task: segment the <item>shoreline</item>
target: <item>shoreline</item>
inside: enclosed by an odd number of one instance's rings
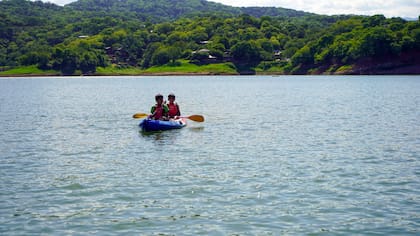
[[[123,72],[107,73],[99,72],[88,74],[80,74],[64,75],[59,72],[53,73],[20,73],[0,74],[0,78],[4,78],[11,77],[15,78],[24,77],[78,77],[89,76],[93,77],[110,76],[143,76],[147,77],[164,76],[283,76],[294,76],[292,75],[311,76],[319,75],[326,76],[330,75],[333,76],[360,75],[370,75],[374,76],[385,75],[403,75],[412,76],[420,75],[420,65],[413,65],[395,66],[386,68],[363,66],[358,66],[348,70],[333,72],[323,72],[319,73],[315,72],[309,73],[297,73],[293,74],[278,72],[263,72],[247,71],[232,73],[234,72],[214,72],[210,71],[194,72],[175,72],[177,71],[155,72],[125,73]]]
[[[166,73],[156,73],[134,74],[121,74],[117,73],[105,74],[97,74],[75,75],[49,74],[18,74],[4,75],[0,75],[0,78],[13,78],[36,77],[91,77],[108,77],[112,76],[119,77],[155,77],[162,76],[160,77],[183,76],[244,76],[393,76],[397,75],[410,76],[420,76],[420,73],[333,73],[311,74],[295,74],[273,73],[264,73],[246,74],[232,73],[228,74],[212,73],[172,73],[168,72]]]
[[[301,65],[300,68],[291,73],[286,72],[281,68],[272,68],[266,71],[253,67],[239,67],[233,68],[224,64],[215,64],[210,68],[203,66],[198,69],[195,67],[190,68],[190,64],[183,62],[182,66],[174,67],[163,66],[155,68],[151,71],[133,67],[121,69],[116,69],[111,66],[105,69],[98,67],[96,71],[92,73],[83,74],[79,69],[70,75],[63,75],[61,71],[49,70],[40,70],[34,65],[27,67],[19,67],[6,70],[0,71],[0,78],[9,77],[65,77],[88,76],[155,76],[243,76],[241,75],[250,76],[255,75],[259,76],[264,75],[270,76],[291,75],[420,75],[420,59],[416,58],[412,61],[408,62],[404,62],[399,59],[390,60],[385,58],[381,61],[375,61],[369,58],[366,58],[348,66],[333,65],[329,65],[314,67]]]

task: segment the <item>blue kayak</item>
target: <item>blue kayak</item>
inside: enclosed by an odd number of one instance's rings
[[[185,127],[187,123],[185,118],[181,118],[179,119],[167,121],[158,120],[146,119],[142,120],[139,125],[142,130],[142,131],[146,132],[159,131],[164,131],[174,129],[179,129]]]

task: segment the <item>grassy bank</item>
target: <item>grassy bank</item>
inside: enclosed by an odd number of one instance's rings
[[[186,60],[181,60],[161,66],[156,66],[146,69],[142,69],[138,67],[121,67],[117,65],[111,65],[107,67],[98,67],[95,73],[88,75],[99,76],[146,76],[169,75],[238,75],[242,74],[257,75],[274,75],[295,74],[285,71],[286,66],[279,64],[272,64],[268,65],[263,63],[259,65],[235,65],[232,63],[223,63],[203,65],[198,65],[190,63]],[[383,64],[367,65],[365,63],[360,65],[347,65],[341,66],[333,65],[326,69],[322,67],[307,71],[303,70],[297,74],[322,74],[335,75],[358,74],[420,74],[420,68],[416,65],[386,64],[386,68]],[[0,71],[0,77],[13,77],[36,76],[62,76],[61,72],[52,70],[41,70],[34,65],[32,66],[24,66],[12,68],[1,68],[5,71]],[[80,71],[76,71],[73,76],[83,75]]]
[[[121,68],[115,65],[110,65],[112,66],[104,67],[98,67],[94,75],[99,75],[97,76],[104,75],[137,75],[142,74],[144,70],[141,69],[136,67],[131,67]]]
[[[43,70],[39,69],[36,65],[33,65],[29,66],[22,66],[3,71],[0,71],[0,76],[6,77],[7,76],[56,76],[62,74],[58,71],[50,70]]]
[[[146,69],[142,69],[138,67],[120,67],[116,65],[111,65],[107,67],[98,67],[95,73],[89,75],[100,76],[112,76],[125,75],[129,76],[146,75],[237,75],[238,73],[235,67],[232,63],[225,63],[202,65],[201,66],[192,64],[185,60],[161,66],[156,66]],[[41,70],[35,65],[31,66],[23,66],[14,68],[0,72],[0,76],[4,77],[35,76],[59,76],[61,75],[60,71],[49,70],[47,71]],[[81,75],[80,71],[78,71],[73,75]]]
[[[238,74],[235,67],[232,63],[224,63],[204,65],[200,66],[192,64],[185,60],[181,60],[174,63],[170,63],[162,66],[154,66],[150,68],[146,69],[142,69],[137,67],[131,67],[121,68],[115,65],[112,65],[104,68],[102,67],[97,68],[95,75],[159,75],[163,75],[192,74],[190,75],[199,74],[213,75],[234,74]]]
[[[171,73],[178,74],[176,73],[183,74],[207,74],[211,75],[230,74],[238,74],[235,67],[232,63],[223,63],[203,65],[199,66],[194,64],[189,63],[188,61],[182,60],[183,61],[178,61],[173,64],[170,63],[166,65],[162,66],[155,66],[144,70],[144,74],[160,74]]]

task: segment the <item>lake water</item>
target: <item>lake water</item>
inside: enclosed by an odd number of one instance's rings
[[[192,77],[112,77],[34,78],[0,79],[0,235],[79,235],[90,234],[107,235],[124,234],[147,235],[354,235],[420,235],[420,76],[306,76]],[[130,117],[136,112],[149,112],[156,93],[166,94],[175,92],[183,115],[202,114],[207,120],[203,123],[189,122],[185,129],[149,134],[140,133],[138,122]]]

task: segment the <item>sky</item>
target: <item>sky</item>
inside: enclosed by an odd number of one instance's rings
[[[280,7],[320,14],[332,15],[337,14],[345,14],[368,15],[382,14],[388,17],[401,17],[418,19],[420,12],[420,0],[333,0],[256,0],[211,0],[211,1],[233,6],[261,6]],[[65,5],[76,0],[44,0],[42,1],[51,2],[60,5]]]
[[[256,1],[250,0],[212,0],[212,1],[234,6],[273,6],[305,11],[313,13],[330,15],[339,14],[346,14],[369,15],[382,14],[388,17],[408,17],[417,19],[420,14],[420,0],[260,0]]]

